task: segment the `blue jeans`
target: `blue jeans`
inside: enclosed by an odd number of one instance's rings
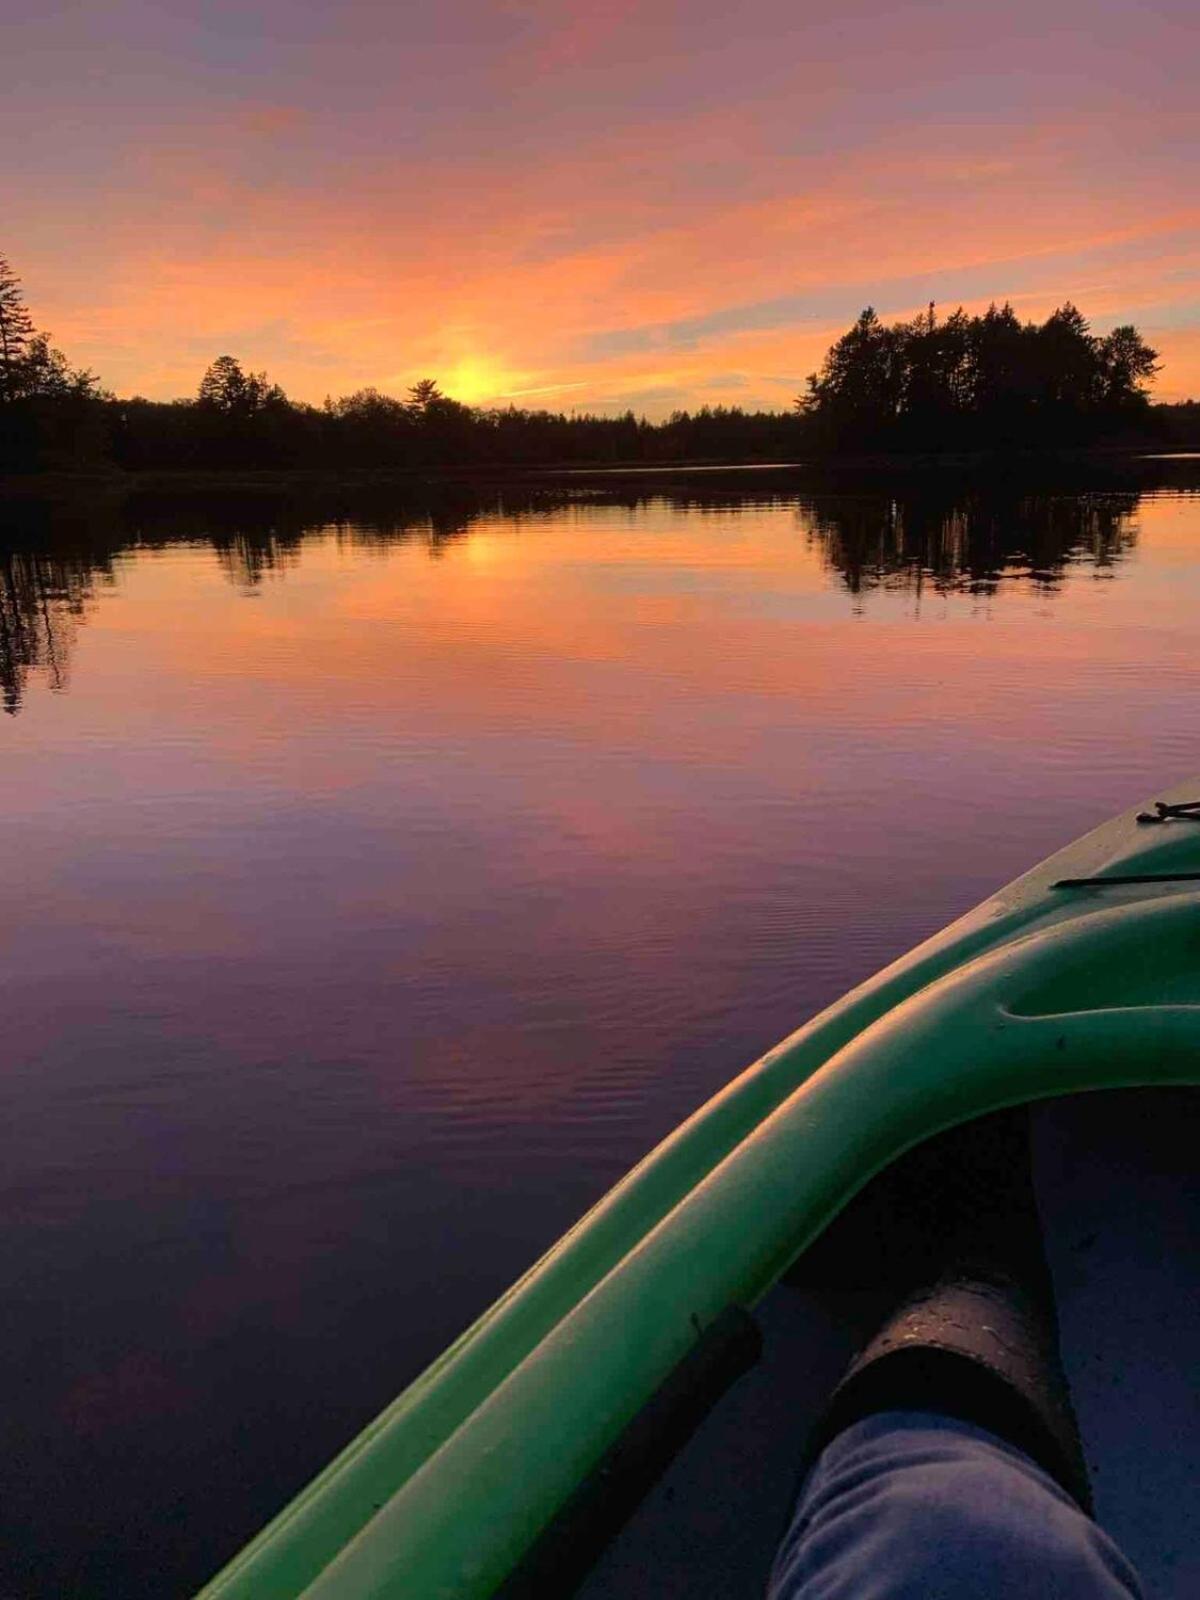
[[[1141,1600],[1140,1579],[1113,1542],[1042,1469],[1014,1446],[980,1427],[929,1411],[896,1411],[873,1414],[847,1428],[824,1449],[804,1484],[791,1525],[779,1549],[768,1588],[768,1600]]]

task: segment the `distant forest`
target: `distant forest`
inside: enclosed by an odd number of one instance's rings
[[[1200,447],[1200,404],[1151,405],[1147,385],[1158,370],[1157,355],[1131,325],[1097,337],[1074,305],[1064,305],[1040,324],[1022,322],[1008,304],[970,317],[961,308],[940,321],[933,305],[916,320],[885,325],[869,307],[831,349],[790,412],[705,407],[652,423],[628,411],[614,417],[508,407],[471,408],[442,393],[435,379],[422,379],[400,398],[369,387],[317,406],[291,400],[265,372],[249,370],[232,355],[219,355],[201,377],[195,397],[165,402],[111,395],[92,372],[74,367],[33,324],[18,278],[0,255],[0,474],[110,470],[128,471],[399,470],[788,461],[798,457],[954,453],[1120,446]]]

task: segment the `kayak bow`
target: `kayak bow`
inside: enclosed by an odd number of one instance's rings
[[[951,1126],[1009,1105],[1086,1090],[1200,1082],[1200,827],[1195,784],[1171,793],[1152,812],[1127,812],[1058,853],[829,1008],[751,1066],[665,1140],[373,1422],[202,1591],[202,1600],[484,1600],[505,1582],[622,1434],[730,1307],[752,1306],[870,1178],[914,1145]]]

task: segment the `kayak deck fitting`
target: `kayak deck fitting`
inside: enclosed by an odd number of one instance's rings
[[[652,1152],[386,1410],[202,1591],[203,1600],[384,1600],[480,1600],[520,1581],[562,1515],[680,1373],[706,1360],[736,1372],[746,1356],[743,1318],[866,1182],[912,1146],[951,1126],[1009,1105],[1094,1090],[1200,1083],[1200,823],[1197,782],[1170,793],[1152,812],[1126,813],[1060,852],[836,1003],[750,1067]],[[805,1418],[794,1418],[798,1454]]]

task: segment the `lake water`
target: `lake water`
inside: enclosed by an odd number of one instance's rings
[[[817,492],[785,474],[396,493],[330,505],[228,497],[61,509],[0,503],[0,859],[3,1130],[3,1596],[187,1595],[630,1164],[743,1065],[856,981],[1106,815],[1200,769],[1200,502],[1182,467],[1164,462],[1129,484],[1089,480],[1056,490],[867,484]]]

